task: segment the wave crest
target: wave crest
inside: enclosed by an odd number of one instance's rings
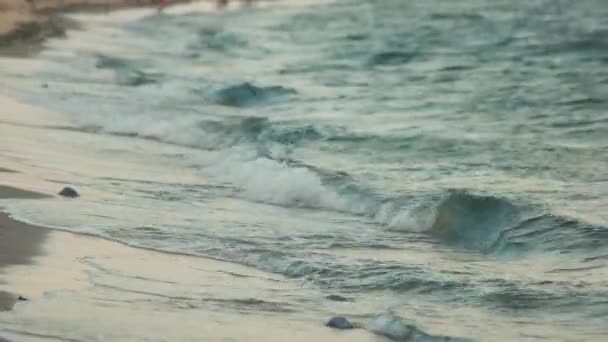
[[[452,191],[437,207],[433,223],[430,228],[430,234],[444,241],[472,249],[485,250],[491,247],[500,236],[502,230],[514,223],[519,217],[519,209],[507,200],[491,196],[479,196],[460,191]]]

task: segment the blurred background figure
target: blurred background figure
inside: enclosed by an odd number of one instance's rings
[[[163,11],[163,10],[168,4],[168,0],[156,0],[157,4],[157,9],[159,13]]]

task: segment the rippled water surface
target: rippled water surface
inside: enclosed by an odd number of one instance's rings
[[[76,185],[117,195],[110,201],[83,200],[82,208],[70,218],[54,217],[51,203],[19,209],[26,215],[70,229],[98,234],[139,246],[218,258],[274,272],[361,304],[356,314],[366,317],[390,308],[431,332],[438,330],[474,340],[602,341],[608,334],[608,91],[608,4],[604,1],[460,1],[343,0],[325,3],[291,4],[277,3],[220,12],[185,12],[146,16],[134,20],[98,19],[61,41],[55,41],[38,57],[46,66],[28,75],[2,68],[11,90],[29,101],[75,115],[77,131],[116,140],[115,146],[95,145],[97,154],[125,155],[125,162],[144,152],[134,141],[180,147],[158,160],[197,176],[184,182],[177,173],[161,180],[134,176],[103,176],[103,172],[79,175]],[[378,330],[392,329],[380,322]]]

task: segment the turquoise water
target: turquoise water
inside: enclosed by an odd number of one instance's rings
[[[608,267],[608,178],[608,6],[602,1],[427,1],[423,2],[345,0],[294,7],[278,4],[219,12],[154,15],[73,33],[76,44],[55,44],[37,58],[49,64],[32,78],[5,71],[15,81],[8,87],[30,101],[75,115],[79,132],[183,146],[183,152],[168,156],[178,166],[200,175],[200,184],[108,177],[92,177],[74,184],[123,195],[113,203],[94,203],[109,210],[99,224],[82,226],[93,216],[86,212],[75,222],[55,221],[57,225],[105,236],[135,245],[223,259],[277,273],[354,301],[368,301],[380,294],[391,299],[377,305],[433,318],[434,324],[466,324],[466,337],[482,340],[509,340],[500,329],[519,330],[521,340],[600,341],[608,335]],[[525,332],[531,324],[546,327],[534,335]],[[478,319],[467,322],[463,309]]]

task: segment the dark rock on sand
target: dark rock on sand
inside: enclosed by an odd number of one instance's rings
[[[341,316],[335,316],[337,317],[332,317],[326,324],[326,326],[342,330],[351,329],[355,328],[355,326],[349,321],[345,318]]]
[[[60,195],[64,197],[74,198],[79,197],[79,195],[77,191],[70,187],[64,187],[59,194]]]

